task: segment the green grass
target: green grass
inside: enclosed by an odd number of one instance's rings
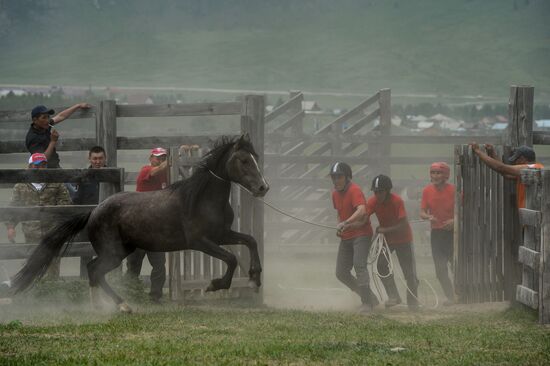
[[[41,364],[287,364],[447,364],[455,365],[476,364],[542,365],[550,360],[550,333],[547,328],[537,326],[532,316],[517,309],[489,314],[473,314],[444,317],[430,321],[430,314],[425,312],[414,315],[407,321],[399,321],[383,314],[367,316],[335,312],[309,312],[285,310],[199,306],[183,307],[175,305],[161,307],[142,307],[136,315],[98,314],[75,310],[48,317],[40,317],[37,308],[32,320],[6,322],[0,325],[0,364],[36,365]],[[394,351],[394,347],[403,347],[402,352]]]

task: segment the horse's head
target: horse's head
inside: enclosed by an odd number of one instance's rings
[[[229,179],[241,185],[250,191],[255,197],[263,197],[269,189],[269,186],[260,170],[259,166],[256,160],[257,156],[249,139],[248,135],[242,135],[235,143],[230,151],[230,155],[226,163],[226,169]]]

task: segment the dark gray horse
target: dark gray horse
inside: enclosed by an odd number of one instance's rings
[[[90,213],[76,215],[53,229],[46,235],[21,270],[13,279],[14,286],[17,292],[29,287],[35,280],[43,276],[53,259],[60,256],[64,243],[72,241],[77,233],[86,228],[91,243],[98,256],[87,264],[92,301],[99,308],[98,285],[109,295],[123,312],[131,312],[130,308],[105,280],[105,274],[118,267],[125,258],[137,248],[162,252],[189,249],[198,250],[221,260],[227,264],[227,270],[223,277],[212,280],[206,291],[214,291],[230,287],[237,260],[233,254],[224,249],[220,245],[244,244],[250,251],[250,263],[249,276],[251,285],[257,287],[261,285],[261,266],[256,241],[252,236],[231,230],[234,214],[229,202],[232,181],[251,191],[254,196],[264,196],[269,188],[257,164],[255,150],[246,135],[236,139],[221,138],[196,168],[194,173],[189,179],[175,183],[163,190],[150,192],[125,192],[114,195],[102,202]]]

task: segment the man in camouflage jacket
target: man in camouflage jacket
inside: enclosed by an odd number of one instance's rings
[[[17,183],[14,187],[10,206],[15,206],[19,207],[30,206],[63,205],[71,205],[72,203],[68,191],[63,183]],[[39,243],[43,235],[56,224],[52,220],[44,219],[39,221],[26,221],[22,222],[22,230],[25,237],[25,242],[34,244]],[[29,159],[29,169],[42,169],[47,167],[47,160],[45,155],[41,153],[35,153]],[[7,222],[8,239],[12,242],[14,242],[16,234],[15,228],[18,222],[15,218]],[[59,261],[55,261],[50,267],[48,271],[48,277],[56,279],[59,275]]]

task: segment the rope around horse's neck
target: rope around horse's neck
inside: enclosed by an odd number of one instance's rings
[[[318,223],[297,217],[275,206],[271,203],[262,199],[264,198],[255,197],[250,190],[240,184],[235,182],[238,185],[245,191],[247,192],[254,198],[265,204],[267,206],[280,213],[283,215],[304,223],[324,228],[337,230],[336,226],[329,225]],[[206,167],[211,174],[218,179],[226,182],[230,182],[229,180],[222,178],[214,173],[212,170]],[[409,223],[413,224],[427,221],[423,220],[410,220]]]

